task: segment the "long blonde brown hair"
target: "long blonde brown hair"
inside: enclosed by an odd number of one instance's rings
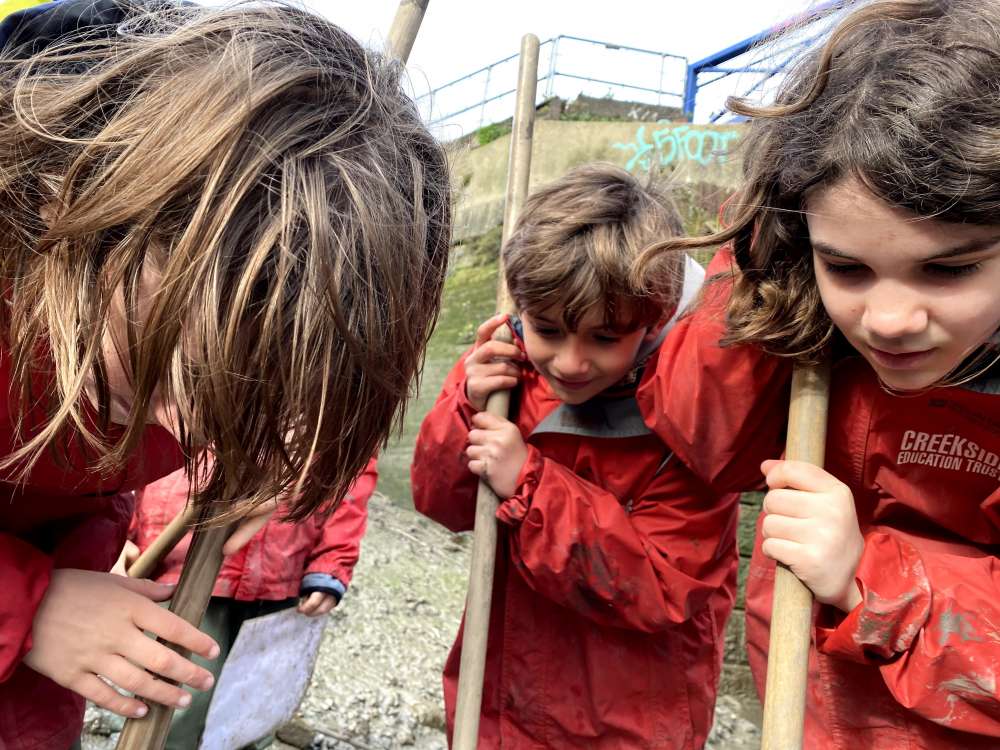
[[[1000,3],[992,0],[878,0],[863,4],[840,21],[822,46],[804,57],[782,85],[774,104],[758,107],[737,99],[729,102],[731,110],[753,118],[744,141],[744,186],[728,204],[723,230],[710,236],[663,242],[649,250],[636,267],[640,276],[663,253],[732,243],[739,269],[729,307],[727,343],[755,343],[773,354],[813,360],[830,342],[834,328],[822,305],[813,272],[811,247],[803,210],[809,195],[846,177],[856,177],[876,197],[915,214],[943,221],[1000,224],[1000,48]]]
[[[81,439],[99,471],[119,469],[140,440],[156,398],[172,406],[189,463],[208,445],[217,458],[198,495],[224,513],[237,498],[257,502],[290,492],[295,519],[340,496],[388,435],[410,391],[439,305],[448,249],[450,201],[446,159],[401,88],[399,65],[363,48],[340,28],[306,11],[275,3],[254,3],[218,10],[174,2],[123,0],[124,20],[112,28],[75,35],[24,58],[9,52],[0,61],[0,266],[4,287],[2,330],[23,415],[39,402],[48,410],[40,425],[22,425],[21,441],[2,466],[16,478],[44,451]],[[107,359],[103,350],[116,305],[124,311],[122,362],[134,395],[121,438],[109,440],[111,405]],[[94,382],[97,422],[87,416],[86,383]]]

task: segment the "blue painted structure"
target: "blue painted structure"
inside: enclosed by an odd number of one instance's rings
[[[851,0],[830,0],[821,4],[801,15],[745,39],[688,65],[683,100],[683,111],[689,121],[693,120],[698,90],[729,75],[737,73],[756,73],[764,75],[744,96],[751,94],[762,86],[768,80],[785,69],[795,57],[817,39],[818,35],[807,36],[773,55],[765,63],[765,67],[760,67],[762,61],[756,61],[745,66],[721,67],[727,62],[745,54],[758,45],[791,28],[802,27],[832,12],[843,8],[850,4]],[[704,83],[699,83],[699,76],[707,73],[718,73],[719,75]],[[716,122],[725,111],[712,114],[709,121]]]

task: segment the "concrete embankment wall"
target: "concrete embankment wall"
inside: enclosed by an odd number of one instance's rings
[[[554,180],[574,166],[595,161],[613,162],[640,176],[651,175],[658,179],[669,177],[682,188],[695,189],[705,212],[720,204],[738,183],[740,175],[739,155],[732,153],[743,131],[743,125],[696,125],[680,123],[595,122],[542,120],[535,123],[530,184],[532,188]],[[453,148],[451,153],[453,182],[456,194],[455,239],[459,240],[480,235],[501,223],[511,136],[508,134],[482,146],[461,145]]]

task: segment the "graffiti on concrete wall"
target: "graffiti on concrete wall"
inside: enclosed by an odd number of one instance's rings
[[[646,135],[646,125],[638,126],[634,141],[627,143],[614,143],[613,148],[634,152],[625,166],[630,172],[636,169],[647,172],[655,166],[666,166],[688,161],[695,162],[703,166],[725,163],[730,142],[738,139],[742,131],[734,129],[729,130],[701,128],[685,124],[666,123],[651,132],[649,141]]]

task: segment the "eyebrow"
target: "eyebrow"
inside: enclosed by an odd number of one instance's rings
[[[535,324],[544,326],[560,328],[564,325],[560,322],[543,315],[532,315]],[[600,334],[606,334],[618,336],[622,333],[611,326],[605,323],[587,330]]]
[[[987,250],[1000,243],[1000,234],[985,238],[973,240],[948,248],[923,259],[917,262],[929,262],[947,259]],[[858,261],[856,257],[847,252],[838,249],[822,241],[816,241],[811,243],[814,250],[828,256],[842,258],[847,260]]]

